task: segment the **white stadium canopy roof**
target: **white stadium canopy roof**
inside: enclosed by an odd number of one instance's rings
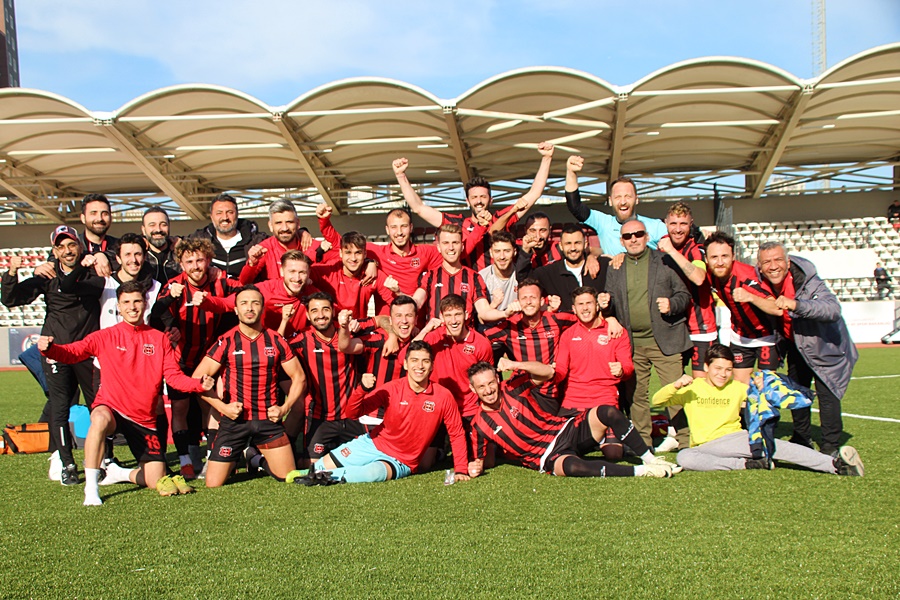
[[[898,169],[881,176],[870,173],[900,163],[900,43],[871,49],[840,63],[814,79],[802,80],[769,64],[733,57],[710,57],[673,64],[626,86],[616,86],[590,74],[560,67],[533,67],[500,74],[451,99],[441,99],[411,84],[380,78],[356,78],[334,82],[307,92],[285,106],[271,106],[240,91],[209,85],[180,85],[153,91],[110,113],[93,111],[61,96],[38,90],[11,88],[0,90],[0,211],[16,214],[16,222],[64,222],[77,216],[77,200],[91,191],[109,194],[120,219],[132,217],[147,205],[160,204],[181,218],[206,219],[209,200],[223,190],[242,198],[242,210],[260,211],[275,197],[291,197],[302,211],[323,199],[344,214],[383,210],[399,199],[390,162],[401,155],[410,158],[409,175],[439,208],[462,204],[459,183],[476,174],[501,183],[495,195],[501,201],[529,183],[538,165],[537,142],[550,139],[557,146],[549,194],[561,197],[565,160],[571,153],[584,156],[587,188],[627,173],[642,182],[642,195],[673,190],[708,195],[714,182],[730,197],[756,198],[792,185],[830,178],[869,188],[891,188]]]

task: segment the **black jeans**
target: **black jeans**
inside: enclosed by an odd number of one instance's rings
[[[72,452],[72,441],[69,429],[69,410],[74,395],[76,399],[79,385],[85,398],[85,403],[90,409],[96,394],[93,360],[89,359],[72,365],[51,361],[43,357],[43,367],[48,387],[50,412],[49,417],[50,441],[50,451],[58,450],[64,466],[74,463]]]
[[[801,385],[811,388],[811,383],[815,379],[815,389],[818,399],[821,428],[821,442],[820,447],[833,450],[839,447],[842,432],[841,401],[811,369],[793,343],[789,343],[787,347],[788,376]],[[799,442],[811,445],[811,408],[791,410],[793,421],[793,438]]]

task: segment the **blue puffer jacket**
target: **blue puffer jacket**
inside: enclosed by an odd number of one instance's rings
[[[790,256],[790,268],[795,288],[796,309],[790,312],[795,346],[816,375],[838,398],[843,398],[859,355],[841,313],[840,303],[817,273],[815,266],[809,260],[796,256]]]

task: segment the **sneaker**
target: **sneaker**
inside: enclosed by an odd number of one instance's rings
[[[772,461],[767,458],[763,457],[758,459],[754,458],[745,459],[745,469],[750,470],[756,470],[760,469],[767,470],[774,470],[775,466],[773,461]]]
[[[69,464],[61,472],[60,481],[63,486],[72,486],[80,484],[77,466],[73,464]]]
[[[179,492],[178,488],[172,478],[168,476],[161,477],[155,486],[159,494],[164,497],[177,495]]]
[[[260,455],[261,453],[255,446],[249,446],[244,450],[243,455],[246,463],[246,467],[248,474],[254,474],[258,473],[261,469],[252,465],[251,460],[255,457]]]
[[[285,483],[293,483],[299,478],[305,477],[308,473],[308,468],[303,470],[293,470],[288,473],[285,478]]]
[[[839,453],[839,448],[837,447],[825,444],[821,444],[819,447],[819,452],[830,456],[833,458],[837,457]]]
[[[676,438],[667,436],[660,444],[656,447],[655,452],[661,453],[665,453],[672,452],[678,449],[679,444]]]
[[[851,446],[842,446],[834,460],[834,465],[838,475],[847,476],[864,476],[864,466],[857,450]]]
[[[179,494],[189,494],[195,492],[194,488],[189,485],[181,475],[177,475],[170,478],[174,484]]]
[[[187,480],[193,480],[197,478],[195,474],[194,466],[189,463],[180,467],[180,476]]]
[[[59,456],[59,451],[55,451],[48,459],[50,463],[48,475],[49,480],[58,482],[60,481],[63,468],[63,464]]]
[[[666,478],[671,478],[676,471],[672,468],[676,466],[666,462],[652,462],[644,464],[643,477]]]

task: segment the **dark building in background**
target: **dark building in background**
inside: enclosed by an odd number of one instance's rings
[[[19,87],[20,85],[15,18],[14,0],[0,0],[2,9],[2,20],[0,20],[0,87]]]

